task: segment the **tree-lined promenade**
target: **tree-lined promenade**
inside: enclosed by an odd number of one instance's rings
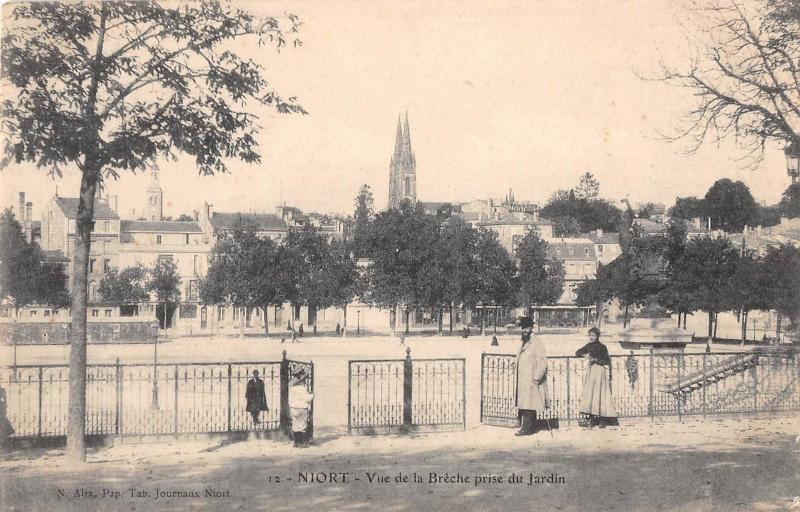
[[[315,311],[333,306],[343,308],[346,329],[347,305],[356,300],[390,310],[392,329],[396,324],[395,312],[401,311],[407,334],[411,312],[422,308],[438,315],[440,331],[444,310],[449,311],[451,333],[454,309],[489,304],[504,307],[532,307],[556,303],[561,294],[564,273],[562,263],[546,255],[546,242],[533,230],[521,240],[514,259],[501,246],[494,231],[473,228],[458,218],[429,215],[409,203],[400,209],[381,212],[367,222],[357,225],[351,242],[337,242],[310,227],[290,232],[284,240],[277,242],[258,234],[256,226],[243,221],[232,229],[218,233],[211,255],[208,274],[199,287],[203,303],[263,309],[288,303],[294,307],[305,306],[309,309],[309,323],[316,328]],[[358,269],[356,253],[368,264]]]

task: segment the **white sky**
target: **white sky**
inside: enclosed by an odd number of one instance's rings
[[[307,211],[351,213],[358,188],[365,183],[372,187],[379,209],[387,205],[388,167],[393,148],[398,113],[408,111],[417,166],[417,187],[420,200],[463,200],[502,196],[513,187],[516,198],[544,202],[555,189],[572,187],[586,170],[593,172],[601,182],[601,195],[615,201],[630,193],[631,202],[658,201],[671,205],[676,196],[701,195],[720,176],[744,180],[759,200],[775,203],[789,182],[781,149],[772,147],[758,170],[743,169],[736,148],[709,146],[690,158],[680,153],[678,147],[658,141],[658,130],[668,129],[692,103],[689,93],[635,76],[657,72],[659,61],[686,62],[686,35],[677,21],[687,14],[674,0],[586,0],[567,2],[542,0],[519,2],[428,2],[304,1],[290,7],[304,22],[302,48],[276,51],[241,47],[239,51],[264,63],[267,77],[284,96],[296,96],[311,115],[290,116],[264,111],[260,140],[263,165],[232,164],[232,175],[199,178],[190,157],[174,162],[159,162],[167,216],[188,213],[206,200],[218,210],[271,211],[281,200]],[[34,216],[57,189],[61,196],[77,196],[79,181],[74,170],[57,182],[29,166],[0,171],[0,205],[16,205],[16,193],[23,189],[34,204]],[[108,185],[109,194],[118,194],[122,217],[142,212],[148,177],[128,175]],[[276,2],[250,2],[249,8],[276,15],[288,9]]]

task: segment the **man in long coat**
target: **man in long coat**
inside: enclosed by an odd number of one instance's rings
[[[517,358],[517,405],[519,417],[521,421],[521,428],[515,435],[522,436],[536,433],[537,417],[541,419],[547,404],[547,357],[543,342],[532,335],[533,327],[533,320],[529,317],[522,317],[520,324],[523,330],[522,335],[522,343]]]
[[[258,370],[253,370],[253,378],[249,380],[247,384],[245,397],[246,399],[246,411],[250,412],[252,416],[254,425],[259,424],[259,415],[261,411],[268,411],[264,382],[260,379]]]

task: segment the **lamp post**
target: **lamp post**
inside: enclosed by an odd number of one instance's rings
[[[790,142],[784,150],[787,168],[787,175],[790,176],[792,184],[797,183],[800,178],[800,146]]]
[[[361,312],[359,308],[357,311],[357,335],[360,335],[360,314]]]

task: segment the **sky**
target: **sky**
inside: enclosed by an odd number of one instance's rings
[[[272,211],[281,201],[308,211],[351,213],[360,185],[370,185],[378,209],[387,207],[388,175],[398,115],[408,113],[412,146],[417,160],[417,198],[426,201],[459,201],[504,196],[512,187],[516,199],[544,203],[554,190],[575,186],[581,174],[590,171],[600,180],[600,195],[616,202],[628,195],[632,203],[651,201],[673,204],[676,196],[701,195],[722,176],[747,183],[757,200],[775,204],[789,183],[781,148],[768,146],[766,157],[757,170],[747,169],[739,159],[744,155],[731,144],[708,145],[692,157],[684,154],[685,145],[665,143],[658,134],[671,130],[694,102],[688,91],[640,78],[657,74],[660,62],[680,65],[688,62],[686,11],[676,0],[616,0],[452,2],[331,1],[239,2],[242,7],[264,14],[296,13],[303,22],[301,47],[278,51],[242,44],[236,50],[264,65],[266,77],[283,96],[296,96],[309,115],[283,115],[255,106],[262,128],[258,139],[263,162],[257,166],[232,162],[229,176],[199,177],[191,157],[158,162],[167,216],[188,213],[208,202],[218,211]],[[78,172],[70,168],[61,179],[53,180],[44,171],[25,165],[0,170],[0,206],[16,205],[17,192],[24,191],[34,204],[34,217],[54,194],[77,197],[79,182]],[[106,194],[118,195],[122,218],[140,216],[145,205],[146,175],[127,175],[106,185]]]

